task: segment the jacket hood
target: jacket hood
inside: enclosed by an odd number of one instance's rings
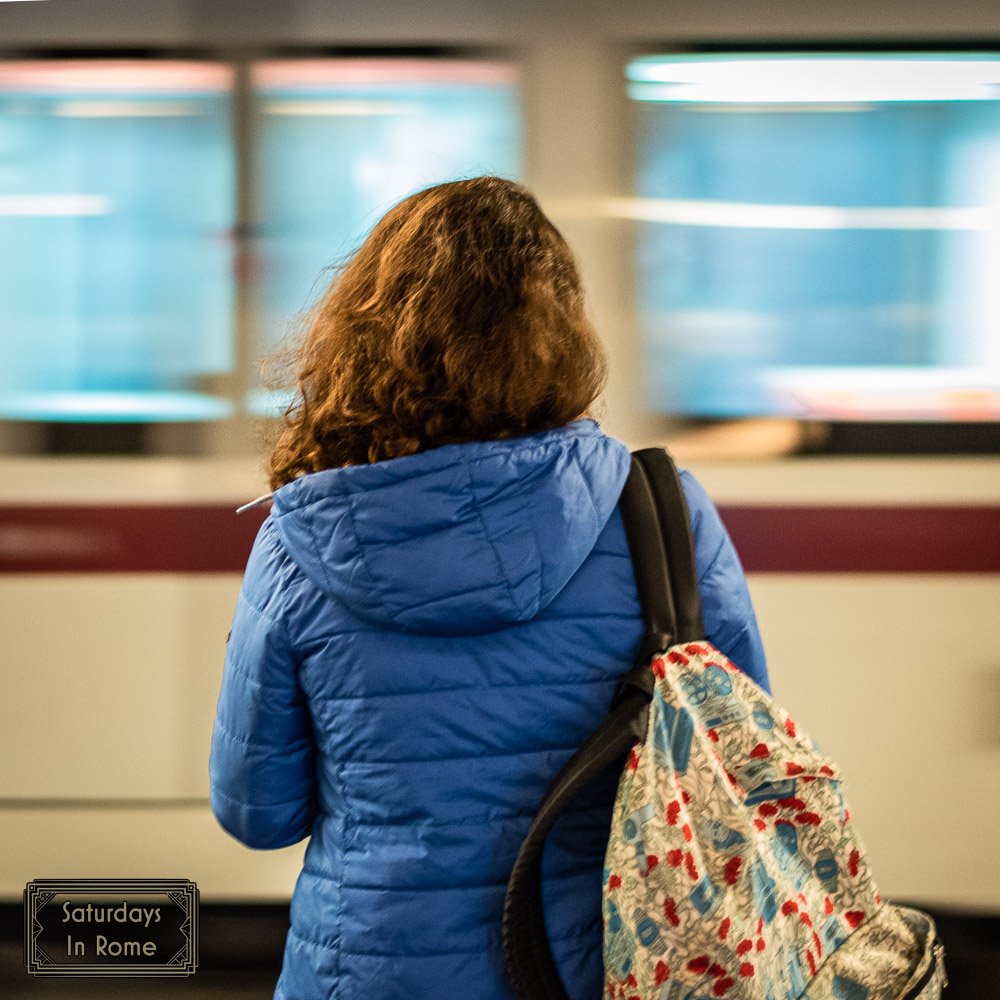
[[[289,556],[315,585],[347,606],[355,615],[378,626],[426,634],[453,635],[487,632],[531,618],[555,598],[589,554],[616,505],[628,473],[630,458],[626,445],[605,435],[593,420],[579,420],[554,430],[509,440],[447,445],[417,454],[370,464],[330,469],[304,476],[275,491],[271,516]]]

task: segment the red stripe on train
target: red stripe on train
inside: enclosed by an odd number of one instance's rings
[[[1000,506],[913,506],[863,507],[819,506],[769,507],[763,506],[725,507],[719,509],[747,571],[783,573],[1000,573]]]
[[[208,505],[153,504],[149,505],[64,505],[0,508],[0,573],[40,573],[241,572],[268,507],[258,508],[236,516],[234,504]]]
[[[725,506],[719,508],[747,571],[782,573],[1000,573],[1000,506],[951,507]],[[236,515],[232,504],[157,504],[153,505],[100,505],[0,506],[0,573],[241,572],[267,507]]]

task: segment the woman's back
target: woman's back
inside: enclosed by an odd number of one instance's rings
[[[251,558],[233,627],[212,750],[212,803],[222,826],[253,847],[279,847],[312,835],[292,904],[292,925],[276,997],[290,1000],[376,998],[508,997],[499,921],[508,874],[546,784],[606,713],[617,677],[629,667],[643,628],[617,501],[630,465],[627,449],[586,419],[555,429],[517,438],[449,445],[400,458],[315,472],[280,488]],[[601,870],[617,775],[611,772],[602,787],[591,789],[557,828],[546,857],[546,912],[554,948],[570,997],[595,997],[601,992]],[[693,479],[685,474],[708,637],[765,687],[768,680],[742,571],[714,509]]]

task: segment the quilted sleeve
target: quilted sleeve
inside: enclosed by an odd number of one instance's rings
[[[771,693],[764,648],[742,565],[717,510],[704,489],[690,472],[682,469],[680,476],[690,514],[695,542],[695,557],[701,595],[706,638],[764,690]]]
[[[283,591],[288,581],[290,563],[274,535],[273,523],[268,518],[257,537],[246,570],[229,637],[209,757],[211,807],[217,820],[228,833],[251,848],[272,849],[294,844],[309,835],[316,812],[315,781],[315,745],[308,708],[297,678],[297,664],[284,612]]]

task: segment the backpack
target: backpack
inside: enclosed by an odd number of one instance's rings
[[[503,937],[508,969],[518,1000],[567,1000],[546,936],[541,890],[541,856],[548,830],[578,792],[600,774],[626,759],[617,790],[603,878],[605,998],[620,1000],[937,1000],[946,982],[942,949],[931,918],[919,910],[894,905],[881,898],[843,794],[839,768],[774,700],[705,639],[688,514],[676,468],[663,449],[636,451],[620,502],[646,628],[634,668],[622,677],[607,718],[551,782],[510,874],[503,914]]]

